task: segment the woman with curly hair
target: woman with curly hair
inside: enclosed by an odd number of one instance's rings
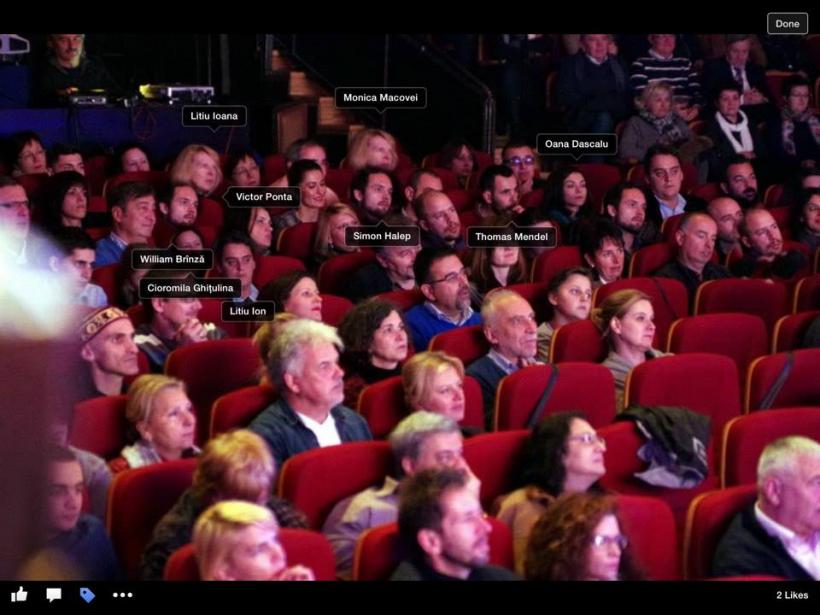
[[[524,448],[515,483],[520,487],[502,498],[498,504],[497,517],[511,528],[513,535],[513,545],[517,572],[522,573],[527,543],[535,523],[559,495],[570,492],[601,491],[597,481],[605,474],[604,455],[606,444],[579,412],[569,412],[550,415],[534,428]]]
[[[408,357],[409,343],[406,323],[403,314],[392,303],[376,298],[372,298],[357,305],[347,313],[338,328],[339,335],[344,343],[345,351],[342,357],[342,364],[345,370],[345,405],[352,408],[357,408],[359,394],[364,387],[389,377],[401,375],[401,363]]]
[[[614,496],[585,493],[570,493],[559,497],[547,510],[534,526],[527,548],[524,570],[526,579],[540,581],[638,580],[645,578],[631,557],[628,537],[623,534]]]
[[[41,223],[46,230],[53,233],[62,227],[75,227],[84,228],[88,211],[89,193],[88,182],[84,176],[74,171],[65,171],[52,176],[47,184]]]

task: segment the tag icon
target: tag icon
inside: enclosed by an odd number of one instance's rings
[[[87,603],[91,603],[95,598],[95,594],[88,588],[84,587],[80,589],[80,597]]]

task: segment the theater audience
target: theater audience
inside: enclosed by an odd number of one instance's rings
[[[456,176],[462,189],[466,187],[470,176],[474,171],[478,170],[478,162],[473,148],[466,140],[458,138],[449,141],[443,146],[439,155],[439,162],[438,166],[445,168],[453,172]]]
[[[151,170],[150,159],[145,149],[140,145],[134,142],[127,142],[120,145],[115,149],[114,156],[114,165],[113,174],[137,172],[147,172]]]
[[[211,147],[200,144],[192,144],[185,147],[177,156],[169,172],[171,182],[175,184],[187,184],[193,186],[199,196],[206,197],[213,195],[222,182],[223,177],[219,155]]]
[[[293,314],[299,318],[304,318],[318,322],[322,322],[322,298],[314,279],[307,271],[292,271],[280,276],[263,289],[260,299],[274,302],[277,313],[288,313]]]
[[[537,360],[548,363],[552,338],[555,332],[562,326],[568,323],[586,319],[590,316],[592,297],[592,280],[590,271],[585,268],[577,267],[564,269],[551,279],[546,290],[547,299],[552,308],[552,317],[538,326],[537,333]]]
[[[581,228],[581,237],[580,250],[582,258],[591,269],[593,277],[593,288],[621,279],[624,274],[625,254],[623,234],[619,227],[607,219],[600,218],[587,221]]]
[[[85,227],[88,210],[88,184],[84,177],[78,173],[71,171],[59,173],[52,177],[48,183],[41,213],[41,224],[44,229],[51,233],[62,227]]]
[[[84,176],[85,174],[85,167],[83,158],[80,150],[72,146],[61,143],[57,143],[49,150],[47,161],[52,174],[67,172],[74,172]]]

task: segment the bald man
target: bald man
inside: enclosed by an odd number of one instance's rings
[[[789,250],[785,249],[781,230],[771,213],[765,209],[751,209],[746,212],[739,225],[740,240],[744,250],[744,257],[732,265],[733,275],[761,278],[791,279],[805,270],[808,264],[808,258],[801,252],[794,249]]]
[[[744,214],[738,202],[733,198],[725,196],[716,198],[709,203],[707,210],[709,214],[717,223],[718,237],[716,248],[720,262],[724,263],[727,257],[732,251],[741,249],[739,232],[738,228]]]

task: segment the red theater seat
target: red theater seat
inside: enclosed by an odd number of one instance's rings
[[[117,457],[122,449],[126,444],[126,437],[128,422],[125,416],[125,409],[127,401],[127,395],[117,395],[115,396],[103,396],[90,399],[77,403],[74,407],[73,416],[70,427],[69,441],[71,445],[98,455],[104,459],[109,460]]]
[[[546,321],[552,312],[552,308],[548,301],[546,291],[547,285],[544,283],[521,283],[509,285],[505,288],[516,292],[529,302],[535,313],[536,319],[539,323]]]
[[[575,362],[587,362],[598,363],[604,360],[608,353],[608,348],[597,326],[589,320],[583,320],[566,324],[555,331],[551,340],[550,353],[550,363]]]
[[[481,502],[485,510],[490,510],[497,496],[513,491],[515,478],[523,448],[531,432],[525,429],[479,434],[464,441],[464,456],[468,465],[481,482]]]
[[[284,229],[279,233],[276,244],[276,249],[279,254],[304,261],[308,259],[313,255],[315,238],[317,231],[318,223],[314,222],[300,223]]]
[[[818,379],[818,366],[820,366],[820,349],[801,349],[792,352],[794,360],[791,370],[782,387],[771,403],[771,407],[776,408],[816,405],[820,405],[820,379]],[[784,369],[788,353],[781,353],[758,358],[749,366],[746,385],[745,408],[747,412],[759,409],[762,401],[770,391]]]
[[[482,325],[469,325],[440,333],[434,336],[429,342],[429,351],[442,351],[461,360],[464,364],[465,368],[488,352],[490,346],[483,333]],[[415,349],[419,352],[424,349]]]
[[[804,278],[798,281],[793,292],[792,313],[797,313],[812,310],[816,310],[820,309],[820,274],[816,274]]]
[[[104,185],[102,194],[107,198],[113,189],[122,184],[129,182],[138,182],[147,183],[151,185],[156,193],[161,193],[170,182],[169,176],[163,171],[142,171],[138,172],[132,172],[122,173],[107,180]]]
[[[369,441],[348,443],[305,451],[287,459],[280,470],[277,493],[292,503],[306,515],[311,528],[319,530],[336,503],[369,487],[380,484],[391,470],[392,454],[388,443],[383,441]]]
[[[210,438],[237,428],[243,428],[250,424],[257,415],[275,401],[276,397],[275,389],[268,385],[254,385],[235,390],[220,397],[213,403],[209,433]]]
[[[677,252],[677,246],[667,242],[661,242],[641,248],[633,254],[629,266],[629,278],[648,277],[664,266],[674,260]]]
[[[811,325],[820,315],[820,310],[801,312],[780,318],[775,325],[774,331],[772,335],[772,353],[779,353],[802,348],[805,335]]]
[[[120,265],[116,263],[95,268],[92,273],[91,282],[102,287],[106,294],[110,303],[116,304],[117,299],[120,295],[119,286],[119,279]]]
[[[344,297],[321,293],[322,303],[321,311],[322,317],[322,322],[333,327],[337,327],[347,313],[353,306],[352,302]]]
[[[207,341],[176,349],[169,354],[166,364],[166,374],[181,379],[186,383],[188,396],[196,409],[198,441],[202,443],[206,441],[210,426],[210,411],[215,400],[229,392],[254,384],[258,381],[261,360],[258,350],[248,338]]]
[[[445,190],[445,194],[449,197],[458,213],[461,214],[469,210],[475,201],[473,193],[467,190],[457,188],[455,189]]]
[[[262,170],[262,181],[264,185],[270,185],[287,173],[287,166],[285,156],[280,153],[276,154],[269,154],[263,159]]]
[[[154,464],[140,468],[127,470],[115,475],[110,487],[106,523],[115,551],[128,579],[135,581],[138,577],[140,558],[153,533],[154,528],[163,515],[170,510],[185,489],[190,487],[197,462],[195,458]]]
[[[201,226],[221,228],[224,222],[224,215],[223,206],[220,201],[210,198],[202,198],[200,201],[200,208],[196,220],[197,227]]]
[[[661,228],[662,237],[663,241],[674,244],[675,242],[675,235],[685,214],[677,214],[665,219],[662,223]]]
[[[541,253],[536,259],[533,264],[531,279],[532,282],[542,282],[546,284],[556,275],[564,269],[583,266],[583,261],[578,246],[560,246]]]
[[[541,418],[560,412],[579,411],[584,413],[592,426],[599,427],[611,423],[615,417],[615,392],[613,376],[609,369],[599,364],[577,362],[558,364],[559,374]],[[536,406],[554,368],[551,364],[525,367],[501,379],[496,396],[494,427],[496,431],[525,428],[529,416]]]
[[[368,264],[375,261],[376,257],[375,252],[368,250],[360,251],[333,257],[321,264],[317,276],[318,285],[321,292],[339,295],[343,295],[350,276],[358,270]]]
[[[589,191],[594,205],[597,208],[602,201],[607,191],[613,186],[623,180],[621,170],[618,166],[605,163],[579,163],[575,165],[584,176]]]
[[[381,299],[390,302],[395,305],[403,312],[407,311],[413,307],[424,302],[425,298],[421,291],[416,288],[409,290],[401,290],[386,292],[376,296]]]
[[[718,543],[727,530],[732,519],[736,514],[755,500],[757,492],[756,485],[745,485],[721,490],[703,493],[692,501],[686,517],[683,548],[684,566],[684,578],[691,580],[702,579],[710,576],[712,560]]]
[[[351,185],[354,174],[354,170],[347,168],[337,169],[329,168],[325,178],[327,186],[333,190],[337,195],[342,203],[350,202],[351,196]]]
[[[293,271],[305,271],[305,266],[302,261],[290,256],[271,255],[259,257],[257,261],[253,276],[253,283],[257,288],[261,289],[278,278]],[[277,310],[281,310],[281,306],[276,306]]]
[[[768,330],[772,331],[777,320],[788,312],[787,290],[784,284],[761,279],[726,278],[704,282],[698,287],[695,298],[693,315],[727,312],[741,312],[760,316],[766,324]]]
[[[622,527],[621,531],[628,537],[633,556],[639,566],[651,580],[677,580],[681,579],[678,536],[674,514],[668,504],[654,497],[617,495],[618,512]]]

